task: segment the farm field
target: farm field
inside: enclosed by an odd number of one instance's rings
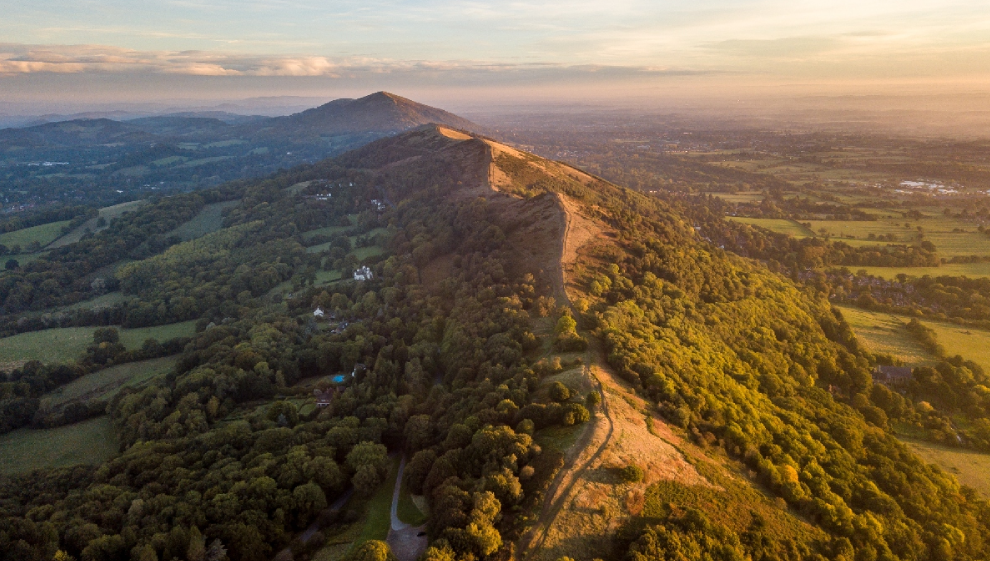
[[[897,275],[902,273],[911,276],[921,277],[926,275],[934,277],[943,276],[965,276],[973,278],[985,278],[990,277],[990,263],[950,263],[935,267],[857,267],[849,268],[854,272],[864,270],[871,275],[890,280],[894,279]]]
[[[64,310],[70,310],[91,309],[105,307],[109,307],[126,301],[129,298],[121,292],[115,291],[87,300],[75,303],[65,307]]]
[[[889,354],[902,360],[906,366],[915,366],[932,364],[937,360],[922,347],[911,335],[905,327],[908,319],[898,315],[866,311],[857,308],[846,306],[836,306],[852,328],[860,342],[866,349],[873,353]]]
[[[816,234],[794,220],[786,219],[760,218],[732,217],[728,217],[728,219],[737,222],[767,229],[776,232],[793,236],[799,238],[812,237]]]
[[[765,197],[764,193],[756,192],[728,193],[713,192],[708,194],[714,196],[731,203],[749,203],[762,201]]]
[[[84,223],[72,231],[51,243],[50,248],[58,248],[79,241],[87,230],[96,232],[102,229],[97,227],[97,217]],[[139,200],[122,203],[99,209],[99,216],[105,219],[109,223],[112,219],[117,217],[126,212],[132,211],[136,210],[148,202],[144,200]]]
[[[177,357],[162,358],[124,364],[98,371],[78,379],[42,397],[41,408],[57,408],[74,401],[110,400],[121,389],[126,386],[137,386],[147,381],[170,371],[177,361]]]
[[[950,356],[959,355],[982,366],[986,372],[990,372],[990,332],[978,329],[965,327],[947,323],[923,321],[925,325],[933,329],[936,333],[937,340],[943,345]]]
[[[18,230],[0,235],[0,243],[8,248],[18,245],[25,249],[31,243],[36,242],[43,247],[51,243],[60,236],[62,228],[69,224],[72,221],[59,221]]]
[[[0,437],[0,473],[5,474],[22,473],[41,468],[64,467],[81,464],[100,464],[117,453],[118,443],[108,416],[104,416],[74,424],[50,429],[18,429]]]
[[[175,235],[182,239],[182,241],[189,241],[221,229],[223,225],[223,211],[239,204],[240,200],[236,200],[206,205],[197,215],[187,222],[179,226],[168,234],[168,236]]]
[[[937,465],[947,472],[951,473],[963,484],[973,488],[985,497],[990,498],[990,455],[969,450],[951,448],[917,440],[901,439],[917,456],[926,462]]]
[[[38,360],[44,362],[61,362],[74,360],[84,353],[86,348],[92,341],[92,334],[96,327],[74,327],[72,328],[58,328],[20,334],[0,339],[0,364],[23,361]],[[128,350],[140,348],[146,339],[153,338],[163,341],[182,336],[192,336],[195,332],[195,321],[144,328],[119,329],[121,342]]]
[[[913,366],[931,364],[935,362],[936,358],[923,349],[911,336],[904,327],[911,318],[894,314],[867,311],[848,306],[837,306],[860,340],[872,352],[886,353],[899,358],[907,365]],[[922,324],[934,330],[939,343],[943,345],[948,356],[960,355],[979,364],[990,373],[990,332],[974,328],[965,327],[947,323],[921,320]]]

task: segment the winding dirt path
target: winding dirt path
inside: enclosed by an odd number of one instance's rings
[[[592,373],[592,364],[597,364],[601,361],[597,343],[593,342],[584,356],[584,375],[593,382],[597,392],[601,395],[600,414],[596,415],[594,423],[586,427],[571,449],[577,452],[575,456],[565,459],[565,464],[559,471],[548,489],[537,523],[517,541],[521,559],[527,559],[533,552],[541,549],[556,516],[571,497],[576,483],[585,476],[588,470],[599,462],[614,434],[614,424],[609,405],[608,398],[600,379]],[[560,242],[560,258],[555,276],[555,291],[576,314],[573,304],[566,290],[566,268],[577,260],[578,250],[601,232],[594,223],[578,214],[575,205],[560,194],[556,194],[557,202],[564,218],[564,230]]]
[[[535,526],[519,540],[521,555],[520,559],[527,559],[532,552],[541,549],[553,522],[557,515],[570,498],[576,482],[584,476],[589,468],[597,463],[606,449],[614,433],[614,423],[611,416],[607,398],[600,380],[593,375],[587,359],[590,352],[586,355],[585,374],[589,379],[594,380],[597,390],[602,397],[600,416],[596,416],[595,426],[586,428],[572,448],[580,452],[570,468],[565,465],[558,473],[548,489],[539,518]],[[598,446],[593,448],[593,452],[588,456],[597,435],[604,427],[604,434]]]

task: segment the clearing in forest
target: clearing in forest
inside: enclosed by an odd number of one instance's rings
[[[9,248],[18,245],[26,249],[29,244],[36,242],[43,247],[49,244],[61,235],[62,228],[69,224],[72,221],[59,221],[8,232],[0,235],[0,244]]]
[[[89,220],[70,232],[51,243],[48,247],[50,249],[58,248],[73,243],[78,242],[87,231],[95,233],[106,228],[112,220],[126,212],[134,211],[147,204],[147,200],[138,200],[123,203],[99,209],[99,216]],[[97,225],[99,218],[105,219],[106,225],[101,227]]]
[[[96,327],[73,327],[69,328],[57,328],[23,333],[0,339],[0,365],[8,363],[36,360],[43,362],[66,362],[78,359],[92,342]],[[192,337],[195,333],[195,321],[183,322],[152,327],[125,329],[118,327],[121,343],[129,350],[139,349],[147,339],[153,338],[161,342],[178,337]]]
[[[0,436],[0,473],[5,474],[25,473],[36,469],[65,467],[81,464],[97,465],[102,463],[117,453],[118,443],[108,416],[97,418],[65,426],[48,429],[19,429]]]

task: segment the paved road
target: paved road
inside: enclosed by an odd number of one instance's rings
[[[406,463],[406,458],[404,454],[401,458],[396,481],[394,487],[393,496],[391,506],[391,529],[394,531],[399,531],[407,529],[412,526],[401,521],[398,516],[397,511],[401,488],[401,484]]]
[[[394,487],[391,508],[391,526],[387,540],[393,552],[400,561],[415,561],[425,551],[428,541],[425,532],[425,526],[413,526],[403,522],[399,519],[397,511],[406,459],[404,454],[401,459],[396,480]]]

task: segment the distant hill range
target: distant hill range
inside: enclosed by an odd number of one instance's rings
[[[244,116],[221,112],[189,112],[124,120],[103,117],[51,122],[28,127],[0,129],[0,189],[17,184],[20,191],[51,177],[52,167],[42,165],[46,162],[56,162],[60,182],[74,190],[109,189],[116,195],[151,186],[165,190],[195,188],[268,173],[333,156],[378,139],[431,123],[477,132],[478,126],[456,115],[386,92],[379,92],[357,99],[338,99],[318,107],[283,117]],[[37,192],[28,194],[36,201]]]

